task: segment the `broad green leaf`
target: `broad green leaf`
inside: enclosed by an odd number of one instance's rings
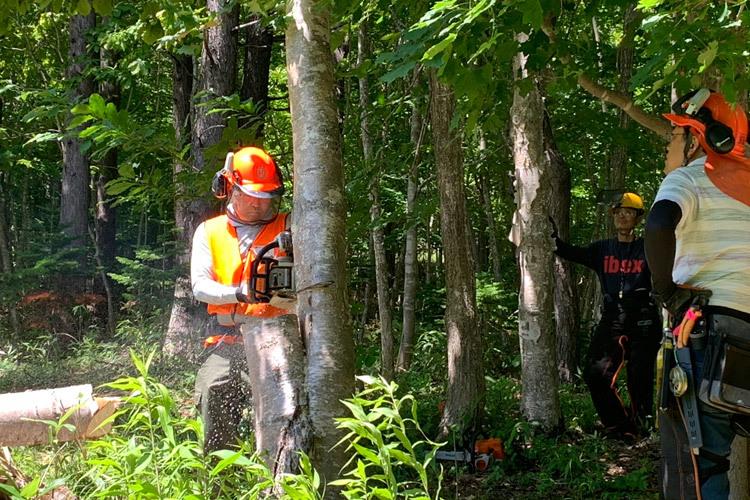
[[[639,0],[638,4],[638,8],[643,10],[648,9],[650,9],[656,7],[660,5],[665,1],[663,0]]]
[[[528,24],[534,29],[538,29],[542,26],[544,19],[544,13],[539,0],[524,0],[516,7],[523,14],[523,23]]]
[[[104,116],[105,107],[106,103],[102,96],[97,93],[93,93],[89,98],[89,104],[91,108],[93,113],[100,117]]]
[[[100,16],[104,17],[108,16],[112,13],[113,9],[113,0],[93,0],[93,5],[94,9]]]
[[[135,179],[135,174],[133,165],[129,163],[125,163],[118,168],[118,172],[119,176],[124,178],[131,179]]]
[[[157,23],[151,23],[143,33],[143,40],[148,44],[152,44],[161,38],[164,34],[161,24]]]
[[[708,68],[712,63],[717,55],[718,49],[718,41],[714,40],[709,43],[709,47],[698,55],[698,62],[702,64],[701,68],[698,70],[701,72]]]
[[[39,490],[39,486],[41,481],[41,477],[36,477],[21,489],[20,493],[23,498],[29,499],[37,495]]]
[[[79,0],[76,4],[74,9],[74,13],[83,16],[88,16],[91,11],[91,5],[88,0]]]
[[[451,45],[456,38],[456,34],[451,32],[447,37],[431,47],[427,50],[422,58],[422,61],[428,61],[434,58],[438,54],[444,51],[448,51]]]

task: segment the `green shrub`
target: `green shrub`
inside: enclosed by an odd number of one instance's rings
[[[417,418],[417,404],[412,395],[396,397],[397,384],[367,376],[358,378],[365,384],[365,389],[344,403],[352,413],[353,417],[337,419],[339,427],[349,431],[338,445],[347,444],[347,450],[354,452],[344,468],[351,467],[345,474],[345,478],[331,482],[331,486],[341,486],[343,495],[350,500],[371,499],[421,499],[440,498],[441,475],[437,480],[435,491],[431,491],[428,470],[434,459],[435,452],[442,446],[424,437]],[[407,435],[411,430],[421,434],[424,438],[412,443]],[[411,417],[402,417],[401,412],[407,413]]]

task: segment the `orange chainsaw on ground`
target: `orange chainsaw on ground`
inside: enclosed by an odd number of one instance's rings
[[[477,471],[485,471],[494,460],[501,460],[505,458],[506,454],[501,439],[497,438],[491,438],[474,441],[472,448],[455,451],[446,451],[440,450],[436,452],[435,457],[438,460],[450,461],[466,463]]]

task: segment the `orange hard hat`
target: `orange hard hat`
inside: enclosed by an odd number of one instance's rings
[[[740,157],[744,157],[748,131],[748,122],[745,113],[739,106],[731,107],[726,101],[722,94],[712,92],[707,89],[700,89],[685,95],[672,106],[673,113],[662,115],[675,125],[689,128],[690,132],[696,137],[705,151],[711,151],[718,154],[729,154]]]
[[[260,148],[254,147],[245,147],[236,152],[232,159],[232,168],[234,172],[235,183],[240,190],[249,195],[262,198],[274,198],[279,197],[285,192],[281,173],[271,156]]]
[[[245,147],[234,153],[231,159],[231,183],[236,186],[243,192],[248,195],[261,198],[274,198],[282,196],[284,192],[284,186],[281,172],[270,155],[260,148],[254,147]]]

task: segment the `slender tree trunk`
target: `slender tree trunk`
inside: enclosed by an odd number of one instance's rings
[[[447,331],[448,366],[448,383],[445,406],[440,426],[442,433],[447,434],[451,427],[472,428],[478,423],[482,410],[485,389],[483,367],[483,351],[481,334],[477,326],[476,287],[470,244],[471,233],[468,215],[460,132],[450,129],[456,106],[456,98],[452,88],[439,82],[434,67],[430,72],[430,111],[439,195],[442,244],[445,250],[445,264],[446,304],[445,323]]]
[[[425,129],[426,121],[422,119],[418,108],[415,104],[412,110],[411,119],[411,141],[414,146],[415,156],[408,174],[406,215],[406,237],[404,263],[403,320],[402,333],[396,368],[400,371],[409,371],[415,341],[416,315],[416,294],[418,282],[417,241],[417,222],[415,216],[415,204],[419,179],[418,172],[421,145]],[[415,80],[420,76],[415,71]]]
[[[191,142],[192,134],[191,100],[193,93],[193,58],[188,55],[172,55],[173,65],[173,123],[176,143],[183,157],[173,162],[173,177],[175,181],[175,226],[181,229],[177,236],[178,250],[176,264],[185,271],[176,278],[174,296],[174,301],[166,336],[164,348],[166,352],[189,359],[193,357],[206,321],[203,306],[192,299],[191,285],[187,270],[189,265],[192,234],[208,210],[203,199],[195,199],[188,196],[182,179],[190,170],[188,166],[191,159],[187,147]]]
[[[431,214],[428,219],[426,227],[426,237],[425,235],[426,243],[426,251],[425,274],[425,283],[430,285],[432,280],[433,260],[433,248],[431,234],[432,236],[432,228],[434,219],[434,215]]]
[[[580,322],[588,325],[593,324],[598,322],[602,297],[598,277],[593,269],[585,272],[585,278],[583,292],[579,297],[579,312]],[[587,135],[584,139],[584,160],[589,177],[592,183],[592,188],[595,193],[599,191],[597,179],[591,162],[590,145],[589,137]],[[603,226],[602,222],[604,215],[604,211],[600,205],[597,205],[594,229],[591,240],[592,242],[601,239]]]
[[[243,75],[242,84],[240,88],[240,99],[244,101],[250,98],[256,107],[256,116],[241,122],[241,127],[254,129],[258,145],[261,145],[264,132],[265,117],[268,107],[269,98],[268,94],[270,69],[273,39],[273,29],[269,26],[261,26],[262,17],[255,13],[250,20],[250,25],[245,29],[246,39],[244,54]]]
[[[60,224],[66,234],[72,237],[71,246],[75,248],[82,248],[88,242],[88,227],[90,192],[90,178],[89,161],[87,155],[81,151],[80,143],[76,135],[67,135],[62,142],[63,164],[61,195]],[[69,40],[68,53],[69,65],[66,71],[66,80],[78,80],[77,86],[70,92],[69,101],[71,107],[90,96],[95,88],[92,79],[83,75],[91,59],[86,34],[95,27],[95,15],[93,11],[87,16],[76,15],[71,17],[69,28]],[[67,284],[70,289],[82,291],[84,284],[83,274],[87,266],[86,252],[80,252],[77,261],[79,265],[77,276],[66,277]],[[68,121],[73,117],[69,114]]]
[[[633,75],[634,39],[635,27],[641,24],[635,22],[638,16],[635,3],[626,5],[623,23],[623,31],[624,35],[618,47],[617,54],[618,89],[631,99],[633,94],[629,92],[630,80]],[[611,170],[612,176],[610,184],[612,188],[622,188],[626,187],[627,167],[629,154],[627,147],[624,143],[617,143],[613,148],[611,160]],[[622,110],[618,109],[619,129],[624,132],[630,127],[631,118]]]
[[[365,280],[364,301],[362,315],[361,319],[362,333],[364,333],[364,329],[370,319],[371,313],[370,313],[373,300],[373,283],[374,277],[370,269],[374,270],[374,251],[372,245],[368,245],[367,250],[368,251]],[[358,338],[358,343],[361,343],[362,339],[362,334]]]
[[[626,5],[623,23],[623,31],[624,35],[618,47],[617,54],[618,90],[629,99],[632,99],[632,93],[628,91],[633,73],[633,68],[635,20],[637,16],[635,3]],[[622,141],[618,141],[613,146],[610,152],[608,165],[609,169],[609,189],[624,189],[626,185],[627,169],[629,153],[627,145]],[[619,130],[624,133],[630,126],[631,119],[622,108],[618,108]],[[606,218],[607,235],[615,235],[614,223],[612,218]]]
[[[381,213],[379,195],[380,161],[374,161],[372,140],[369,115],[370,109],[369,86],[367,76],[359,77],[359,102],[361,114],[360,126],[364,160],[366,165],[372,169],[369,198],[371,202],[370,214],[371,224],[371,240],[375,261],[375,269],[380,326],[381,350],[381,375],[387,380],[392,380],[393,376],[394,356],[394,346],[387,263],[386,258],[384,228],[380,220]],[[362,19],[359,24],[358,43],[358,65],[363,65],[369,53],[369,44],[366,19]]]
[[[20,207],[21,233],[18,237],[19,251],[26,251],[28,248],[29,235],[31,231],[31,218],[29,204],[29,185],[30,169],[24,169],[22,184],[22,191]]]
[[[489,249],[492,267],[493,278],[495,282],[500,282],[502,278],[500,267],[500,259],[499,248],[497,238],[497,230],[493,213],[491,187],[489,181],[489,172],[484,172],[476,176],[476,183],[483,206],[488,227],[489,241]],[[483,132],[480,137],[479,150],[486,151],[486,142]]]
[[[511,111],[511,133],[518,193],[518,208],[515,216],[513,238],[517,248],[521,276],[519,296],[519,332],[522,367],[522,387],[521,410],[527,420],[539,422],[543,430],[549,432],[557,429],[561,419],[555,346],[553,252],[548,218],[551,183],[549,168],[545,157],[543,124],[544,120],[544,105],[539,90],[535,86],[524,98],[516,87]],[[519,53],[514,64],[517,78],[528,75],[525,69],[526,56]]]
[[[238,47],[237,32],[239,9],[236,4],[230,9],[230,0],[207,0],[208,11],[215,14],[218,24],[207,29],[204,34],[201,57],[200,70],[201,77],[200,90],[209,94],[202,98],[202,102],[211,100],[218,96],[229,96],[237,90],[237,51]],[[207,106],[197,107],[192,140],[193,165],[198,172],[207,167],[212,170],[223,167],[224,152],[213,157],[207,157],[205,150],[221,140],[223,130],[225,125],[221,113],[210,113],[211,109]]]
[[[231,9],[229,0],[207,0],[208,11],[216,15],[217,24],[204,31],[200,69],[201,79],[199,89],[206,92],[203,102],[213,99],[217,96],[227,96],[233,94],[237,87],[237,31],[239,7],[235,4]],[[175,286],[175,298],[164,345],[167,352],[189,358],[193,356],[201,344],[195,340],[201,335],[201,325],[205,323],[206,317],[202,307],[191,302],[191,291],[189,278],[186,274],[177,278]],[[211,113],[209,106],[196,107],[196,113],[191,141],[191,154],[193,166],[196,171],[202,171],[207,168],[213,171],[222,167],[225,151],[212,157],[207,156],[206,150],[220,141],[225,126],[221,113]],[[197,226],[210,215],[210,206],[207,198],[186,196],[178,183],[176,214],[176,226],[183,229],[180,252],[177,258],[177,263],[185,269],[190,261],[190,241]],[[175,80],[174,107],[183,106],[177,102],[178,93],[183,94],[186,89],[179,89]],[[175,108],[175,127],[182,127],[185,122],[178,119]],[[184,86],[186,75],[173,73]],[[176,62],[175,72],[183,71]]]
[[[14,267],[11,250],[11,246],[8,237],[9,233],[6,216],[6,201],[4,193],[4,188],[0,184],[0,262],[2,265],[2,275],[11,276],[14,272]],[[17,311],[15,304],[11,302],[8,306],[10,325],[15,335],[21,334],[21,327]]]
[[[556,346],[559,380],[564,383],[572,383],[577,372],[579,320],[578,306],[574,286],[575,280],[573,263],[555,256],[553,276],[555,282],[554,305],[556,324]],[[545,105],[543,127],[545,156],[552,180],[551,187],[549,213],[554,219],[561,238],[565,241],[570,240],[570,195],[571,189],[570,170],[555,142],[549,116]]]
[[[100,274],[101,280],[96,281],[95,291],[99,293],[106,293],[108,297],[108,330],[114,334],[116,319],[114,313],[114,304],[109,304],[114,298],[111,293],[112,289],[112,282],[108,275],[115,261],[116,251],[116,209],[107,195],[107,183],[115,179],[117,175],[118,163],[118,150],[114,148],[107,152],[101,162],[95,185],[97,201],[95,215],[95,232],[98,257],[103,268]],[[112,102],[119,108],[120,104],[120,85],[113,81],[101,81],[100,86],[100,93],[105,101]],[[100,65],[104,68],[113,67],[118,58],[118,55],[104,48],[100,48]]]
[[[346,278],[346,219],[344,171],[330,47],[330,14],[328,7],[315,0],[297,0],[287,4],[286,54],[295,164],[294,207],[293,229],[296,260],[306,264],[297,268],[297,311],[307,354],[307,383],[310,413],[314,435],[311,459],[325,482],[335,479],[345,462],[344,446],[333,447],[344,435],[335,426],[334,419],[347,413],[341,401],[351,396],[354,388],[354,354]],[[337,494],[332,487],[325,491],[331,499]]]

